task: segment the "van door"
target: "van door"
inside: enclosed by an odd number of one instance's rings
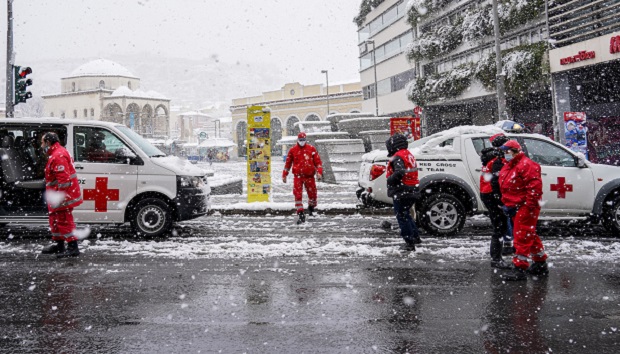
[[[543,188],[543,203],[542,210],[545,214],[557,216],[571,216],[590,212],[594,201],[594,180],[592,171],[588,168],[579,168],[575,156],[565,149],[550,142],[535,138],[523,137],[524,149],[530,159],[541,165]]]
[[[125,208],[136,193],[137,181],[137,166],[129,164],[126,157],[128,151],[132,151],[124,141],[108,129],[100,127],[75,125],[73,129],[73,143],[75,167],[82,190],[84,202],[73,211],[76,218],[88,222],[117,223],[123,223]]]

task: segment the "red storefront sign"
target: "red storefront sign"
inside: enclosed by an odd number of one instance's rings
[[[390,127],[391,135],[398,134],[396,133],[405,135],[408,139],[412,138],[415,140],[421,139],[421,134],[420,117],[394,117],[390,119]]]
[[[561,65],[566,65],[595,58],[595,51],[580,51],[577,55],[559,59]]]
[[[616,37],[611,37],[610,44],[610,52],[611,54],[620,53],[620,36],[614,36]]]

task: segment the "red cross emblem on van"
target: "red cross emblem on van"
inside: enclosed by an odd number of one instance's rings
[[[552,184],[551,186],[551,190],[552,192],[556,192],[558,193],[557,197],[560,199],[565,199],[566,197],[566,192],[573,192],[573,185],[571,184],[566,184],[566,178],[564,177],[559,177],[557,178],[558,182],[557,184]]]
[[[119,189],[108,189],[108,177],[96,177],[95,189],[84,189],[84,193],[83,199],[87,201],[91,200],[95,202],[95,212],[107,212],[107,201],[119,201]]]

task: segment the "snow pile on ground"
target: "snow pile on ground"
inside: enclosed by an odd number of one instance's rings
[[[294,206],[292,202],[257,202],[249,203],[241,202],[239,203],[213,206],[214,209],[221,210],[237,210],[260,211],[268,209],[282,211],[293,210]],[[357,203],[321,203],[319,209],[323,211],[326,210],[332,210],[357,209]]]

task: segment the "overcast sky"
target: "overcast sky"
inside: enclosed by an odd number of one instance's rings
[[[154,56],[217,60],[233,63],[237,61],[272,63],[283,72],[287,81],[299,81],[306,84],[323,82],[322,69],[329,68],[330,82],[359,81],[356,25],[351,21],[356,14],[361,0],[114,0],[14,0],[14,45],[18,64],[27,65],[28,60],[106,57],[110,54],[141,54]],[[2,53],[5,49],[6,8],[3,0],[0,26]]]

